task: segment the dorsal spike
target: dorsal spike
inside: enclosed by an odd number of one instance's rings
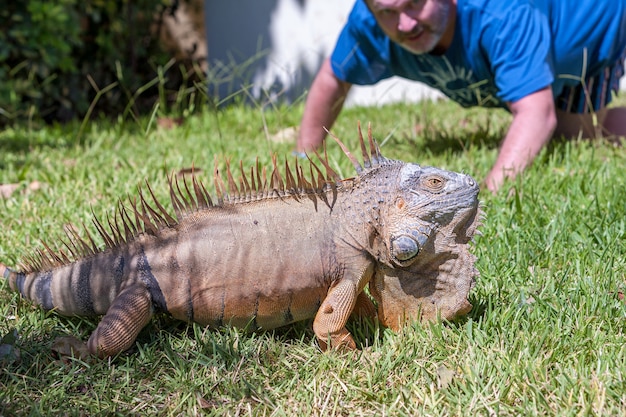
[[[34,270],[42,270],[44,266],[44,262],[46,258],[45,252],[38,248],[36,251],[36,255],[35,255],[31,258],[30,262],[32,262],[34,267]]]
[[[63,249],[59,249],[58,252],[58,253],[62,259],[62,264],[67,264],[71,262],[70,257],[67,256],[67,255]]]
[[[66,231],[66,239],[61,239],[61,242],[64,247],[70,252],[71,256],[74,260],[79,258],[81,253],[80,252],[70,239],[69,234],[68,236]]]
[[[309,161],[309,173],[308,177],[310,180],[310,186],[312,190],[316,190],[318,189],[316,181],[316,178],[314,174],[313,169],[314,164],[310,158],[307,153],[307,158]]]
[[[266,167],[263,167],[261,171],[261,177],[259,177],[259,184],[261,185],[261,189],[264,195],[267,194],[269,190],[267,178],[267,172]]]
[[[165,217],[160,212],[155,209],[146,201],[145,200],[145,205],[147,209],[153,225],[156,229],[157,231],[162,227],[168,226]]]
[[[77,248],[72,246],[64,239],[63,238],[62,243],[67,249],[70,253],[73,259],[78,259],[80,256],[80,252],[77,252],[76,250]]]
[[[201,182],[198,181],[194,173],[192,171],[192,184],[195,196],[196,201],[198,202],[198,206],[201,208],[212,207],[212,201],[209,195],[204,187]]]
[[[317,184],[314,184],[315,188],[319,190],[323,190],[324,184],[328,182],[328,181],[320,169],[316,164],[311,161],[310,166],[311,164],[311,168],[316,170],[317,176]],[[311,171],[311,177],[312,181],[315,178],[313,174],[313,171]]]
[[[118,204],[118,211],[120,215],[124,230],[125,236],[126,241],[130,240],[134,236],[136,232],[136,228],[135,228],[129,215],[126,208],[123,205],[121,201]]]
[[[33,255],[27,255],[27,259],[23,262],[24,264],[24,269],[30,272],[33,271],[42,271],[42,263],[41,252],[38,248]]]
[[[367,169],[371,168],[371,163],[369,155],[365,144],[360,121],[358,121],[357,125],[359,137],[359,143],[361,151],[364,164],[363,166],[366,170]]]
[[[331,136],[340,147],[344,153],[346,155],[353,165],[358,175],[359,174],[363,171],[363,168],[358,161],[352,154],[341,140],[336,136],[329,131],[330,130],[325,129],[327,133]]]
[[[261,194],[264,194],[266,190],[266,174],[265,167],[261,167],[258,157],[256,159],[256,165],[257,187],[257,192]],[[263,178],[261,176],[262,174]]]
[[[38,254],[36,255],[40,258],[41,262],[41,269],[46,270],[52,269],[56,267],[56,262],[52,259],[50,257],[50,251],[44,248],[45,249],[38,249]]]
[[[203,183],[201,182],[199,182],[200,187],[205,197],[206,197],[207,207],[211,207],[214,205],[209,192],[206,189]]]
[[[241,175],[240,179],[241,191],[245,194],[245,198],[248,199],[251,197],[251,189],[243,167],[243,162],[241,159],[239,165],[240,171],[240,175]]]
[[[160,215],[164,222],[165,226],[170,226],[176,223],[176,221],[167,211],[162,205],[156,197],[148,181],[145,181],[146,186],[151,196],[154,203],[158,209]]]
[[[255,179],[255,170],[253,165],[250,169],[250,174],[251,188],[252,192],[256,195],[258,191],[257,184],[256,186]]]
[[[105,242],[106,247],[113,247],[114,245],[114,241],[109,235],[99,220],[96,216],[95,213],[92,207],[92,222],[100,235]],[[94,254],[97,250],[97,246],[95,250],[94,248]]]
[[[198,204],[197,200],[193,197],[193,195],[190,190],[189,185],[187,181],[187,177],[183,175],[183,184],[185,191],[185,199],[187,207],[187,210],[192,211],[194,211],[198,209]]]
[[[316,168],[318,175],[318,186],[320,190],[322,190],[324,186],[328,181],[326,179],[324,175],[318,167],[316,167]]]
[[[313,183],[315,190],[319,191],[318,195],[320,199],[324,201],[328,206],[329,202],[325,193],[325,185],[329,183],[334,185],[334,182],[327,180],[322,172],[318,166],[311,161],[310,165],[312,170],[314,168],[317,173],[317,184]],[[311,170],[311,178],[313,182],[315,177]]]
[[[324,166],[327,172],[325,178],[328,181],[332,179],[335,183],[341,181],[341,177],[331,168],[328,162],[328,158],[326,146],[325,141],[323,147],[324,153],[324,157],[320,156],[317,150],[314,151],[318,159]]]
[[[304,190],[301,175],[301,168],[299,162],[299,157],[295,155],[294,159],[295,163],[295,172],[296,186],[298,191],[300,192]]]
[[[109,227],[110,235],[113,241],[115,247],[121,243],[121,234],[117,225],[115,221],[115,217],[113,217],[113,222],[111,218],[111,217],[107,211],[105,218],[106,216],[106,221]]]
[[[136,197],[133,198],[133,199],[129,201],[132,207],[132,211],[134,215],[135,221],[134,223],[138,231],[138,232],[142,232],[146,230],[139,216],[139,212],[138,205]]]
[[[44,242],[42,242],[42,243],[46,250],[47,254],[46,253],[48,259],[52,261],[50,266],[54,266],[58,264],[62,264],[63,263],[63,259]]]
[[[190,198],[189,194],[184,194],[183,190],[180,186],[180,182],[177,177],[176,182],[177,191],[181,204],[181,215],[184,215],[184,213],[193,210],[193,199]],[[183,175],[183,188],[187,189],[187,193],[188,189],[185,185],[185,178]]]
[[[298,190],[297,188],[297,184],[289,166],[288,160],[289,159],[285,158],[285,162],[286,190],[293,194],[293,195],[297,197]],[[297,163],[297,156],[296,158],[296,165]]]
[[[215,158],[214,167],[214,184],[219,205],[222,205],[224,201],[224,190],[225,188],[224,183],[219,172],[218,164],[217,161],[217,157]]]
[[[178,179],[173,173],[168,176],[168,180],[170,197],[171,203],[173,207],[176,216],[179,221],[182,219],[185,207],[184,204],[179,197],[180,193],[180,189]]]
[[[312,189],[312,186],[308,181],[304,173],[303,167],[299,164],[297,157],[296,160],[296,170],[299,190],[303,191]]]
[[[70,233],[69,229],[73,229],[73,227],[71,226],[66,226],[68,227],[64,227],[64,230],[66,237],[65,239],[61,239],[62,243],[70,252],[74,258],[74,259],[78,259],[78,258],[81,254],[81,250],[77,247],[76,243]]]
[[[129,233],[128,232],[127,227],[124,222],[124,219],[120,212],[120,207],[119,202],[115,209],[113,219],[114,223],[116,226],[119,236],[118,240],[122,242],[127,242],[129,237]]]
[[[371,123],[368,123],[368,138],[372,163],[372,166],[377,166],[383,163],[385,159],[382,155],[379,147],[373,137],[371,127]]]
[[[284,182],[278,168],[277,163],[277,158],[276,154],[272,154],[272,164],[273,168],[271,176],[271,191],[281,193],[284,191]]]
[[[119,240],[122,242],[127,243],[128,241],[129,234],[128,234],[126,225],[124,223],[124,219],[119,211],[119,206],[115,208],[114,213],[113,219],[115,226],[116,224],[117,232],[119,235]]]
[[[229,192],[229,196],[230,196],[234,198],[239,199],[240,195],[240,193],[236,183],[232,175],[231,169],[230,166],[230,162],[227,158],[226,163],[226,169],[228,184]]]
[[[144,227],[144,231],[149,234],[156,235],[158,231],[157,227],[154,225],[152,220],[149,214],[150,209],[146,201],[142,191],[139,188],[139,203],[141,210],[138,214],[139,214],[141,220]]]
[[[81,242],[85,244],[85,249],[86,254],[91,255],[96,253],[98,249],[98,248],[94,240],[92,235],[87,228],[85,224],[81,222],[81,225],[83,229],[85,235],[89,241],[90,242],[88,242],[81,238]]]

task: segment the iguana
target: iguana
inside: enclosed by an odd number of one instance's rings
[[[253,330],[274,328],[310,318],[320,346],[355,348],[355,342],[345,326],[351,313],[375,317],[377,310],[364,290],[368,285],[383,323],[397,330],[407,318],[429,320],[440,314],[449,319],[472,308],[466,298],[477,274],[467,245],[480,221],[477,183],[468,175],[384,158],[369,129],[367,145],[358,127],[363,166],[338,138],[334,138],[357,170],[356,177],[343,179],[329,166],[327,154],[315,152],[321,168],[309,158],[308,175],[296,157],[294,171],[285,159],[285,177],[279,173],[275,156],[269,180],[258,162],[247,176],[240,162],[241,176],[238,186],[227,163],[227,188],[217,167],[214,174],[216,203],[196,176],[181,182],[169,176],[170,199],[176,216],[171,215],[155,197],[149,185],[139,188],[139,199],[130,200],[130,208],[119,202],[114,216],[105,222],[93,221],[106,246],[99,250],[90,234],[83,238],[70,228],[62,250],[53,250],[47,245],[23,263],[19,272],[0,264],[0,273],[20,295],[45,309],[64,315],[103,316],[87,343],[89,353],[104,358],[131,348],[138,334],[156,312],[165,312],[178,319],[213,327],[231,325]]]

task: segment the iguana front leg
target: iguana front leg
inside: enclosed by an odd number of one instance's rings
[[[356,345],[351,335],[346,328],[345,325],[356,303],[357,295],[357,289],[355,283],[347,280],[339,282],[336,286],[331,288],[327,296],[320,307],[315,317],[313,324],[313,328],[319,342],[321,349],[325,350],[329,347],[337,349],[338,348],[356,349]]]
[[[133,284],[120,292],[113,302],[97,327],[87,342],[87,346],[90,353],[101,358],[113,356],[130,348],[141,330],[148,324],[153,313],[150,293],[144,284]]]
[[[348,319],[355,309],[357,314],[370,315],[374,310],[370,299],[366,301],[367,295],[363,293],[363,289],[373,273],[373,265],[368,264],[360,275],[358,280],[343,279],[333,285],[321,305],[314,319],[313,328],[322,350],[326,350],[329,347],[336,349],[356,349],[356,345],[351,335],[345,326]]]

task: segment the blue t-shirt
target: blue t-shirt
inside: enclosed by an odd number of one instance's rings
[[[363,0],[357,0],[331,56],[331,65],[336,76],[340,79],[354,84],[367,85],[395,75],[425,83],[437,89],[463,106],[506,107],[506,102],[513,102],[552,84],[554,96],[558,97],[565,86],[581,85],[581,80],[595,75],[604,68],[613,66],[623,53],[626,46],[626,2],[622,0],[573,1],[563,0],[458,0],[454,39],[444,55],[414,54],[393,43],[382,31]]]

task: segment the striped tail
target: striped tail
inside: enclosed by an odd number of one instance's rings
[[[11,269],[4,264],[0,263],[0,275],[9,282],[9,286],[13,291],[17,291],[22,294],[23,289],[23,285],[25,278],[25,274],[15,271]]]
[[[72,282],[71,269],[79,270],[86,265],[89,270],[93,266],[90,261],[70,264],[55,270],[27,274],[15,271],[0,263],[0,274],[9,282],[9,286],[23,297],[39,305],[46,310],[54,309],[62,315],[90,315],[107,313],[102,319],[87,343],[87,348],[90,353],[102,357],[113,356],[131,347],[140,331],[150,320],[153,313],[150,290],[142,283],[131,285],[118,294],[119,285],[113,285],[108,292],[102,288],[81,286],[80,279]],[[90,284],[98,283],[97,277]],[[77,290],[75,294],[71,289]]]
[[[26,273],[14,270],[0,263],[0,273],[8,282],[11,289],[17,292],[24,298],[46,310],[54,310],[62,315],[95,316],[105,314],[113,299],[118,294],[122,276],[116,276],[117,280],[104,279],[102,271],[95,267],[94,262],[98,257],[93,257],[48,270]]]
[[[52,276],[51,272],[44,273],[28,274],[14,270],[0,263],[0,274],[7,280],[11,290],[18,292],[22,297],[40,306],[46,310],[51,310],[55,307],[52,301],[52,297],[50,289],[50,284]]]

